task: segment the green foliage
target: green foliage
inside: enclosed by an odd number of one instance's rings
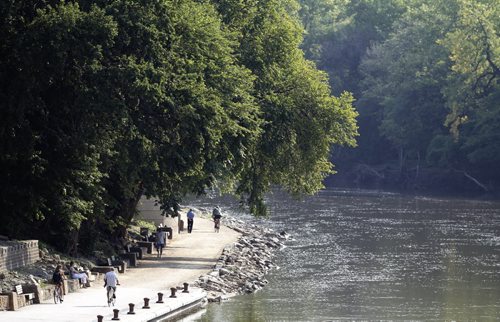
[[[331,1],[301,0],[302,9],[301,11],[303,20],[308,32],[304,44],[304,49],[308,57],[317,61],[319,68],[328,72],[330,79],[330,83],[335,93],[340,93],[345,90],[353,92],[356,97],[360,97],[358,88],[361,77],[359,73],[358,67],[367,50],[375,42],[381,41],[387,37],[392,28],[392,24],[405,10],[404,2],[397,0],[337,0]]]
[[[132,223],[135,226],[131,227],[135,232],[139,234],[140,232],[140,228],[145,227],[143,228],[148,228],[149,231],[155,231],[157,227],[156,226],[153,222],[145,221],[147,220],[134,219]]]
[[[464,144],[462,150],[467,156],[469,162],[476,167],[487,169],[500,161],[498,143],[499,128],[497,124],[500,116],[499,104],[500,90],[500,9],[496,1],[480,1],[472,3],[468,1],[457,1],[459,6],[456,28],[446,35],[440,43],[450,51],[450,57],[453,63],[452,71],[449,75],[449,81],[444,90],[447,98],[447,105],[450,111],[446,121],[455,137],[460,136]]]
[[[56,243],[78,229],[82,221],[92,214],[95,202],[99,202],[102,189],[99,184],[103,174],[99,171],[97,158],[106,146],[106,138],[102,136],[104,130],[96,126],[102,118],[104,108],[95,95],[100,82],[104,52],[113,44],[112,40],[116,32],[116,24],[97,7],[92,7],[89,12],[84,12],[74,3],[59,3],[32,12],[31,20],[23,20],[16,16],[10,16],[19,23],[4,25],[11,51],[3,55],[1,88],[3,123],[1,134],[2,142],[6,142],[2,147],[2,190],[11,191],[2,195],[2,204],[10,205],[6,209],[9,213],[5,222],[9,233],[25,236],[32,233],[33,229],[41,234],[49,234],[48,240]],[[3,16],[15,14],[16,7],[12,6]],[[58,226],[64,227],[63,234],[59,232]]]
[[[446,132],[442,125],[446,113],[445,104],[441,89],[446,79],[450,63],[447,59],[447,51],[436,43],[436,39],[440,39],[449,29],[451,24],[448,17],[439,9],[439,2],[432,6],[423,5],[408,11],[395,25],[395,30],[383,44],[374,46],[360,65],[360,69],[363,74],[364,100],[363,104],[375,104],[383,108],[383,117],[380,125],[381,133],[398,148],[416,154],[425,152],[429,143],[435,135],[439,135]]]
[[[123,237],[135,214],[138,201],[142,194],[156,197],[165,211],[176,210],[185,193],[202,193],[213,186],[242,195],[255,213],[265,213],[262,195],[274,184],[281,184],[294,193],[313,193],[321,187],[321,181],[333,168],[328,158],[331,144],[354,144],[356,126],[351,94],[331,97],[326,74],[317,71],[315,65],[305,59],[299,47],[303,31],[297,17],[296,1],[214,1],[174,0],[149,1],[135,0],[26,1],[22,3],[13,0],[0,3],[0,30],[5,40],[0,45],[0,66],[1,136],[0,167],[2,222],[1,233],[17,237],[34,237],[46,240],[69,252],[76,252],[78,243],[85,244],[79,248],[90,253],[97,244],[109,244],[104,239]]]
[[[357,127],[355,121],[356,112],[352,108],[352,97],[346,93],[339,98],[331,97],[326,74],[317,71],[313,63],[307,61],[299,47],[302,40],[302,28],[296,17],[296,10],[292,2],[274,1],[260,1],[256,11],[249,12],[243,22],[232,16],[245,9],[245,4],[232,1],[217,1],[219,9],[230,6],[232,10],[221,12],[224,21],[232,22],[230,28],[240,31],[242,35],[238,53],[242,63],[257,76],[255,83],[256,96],[261,109],[264,121],[261,135],[254,149],[250,150],[248,154],[250,165],[243,173],[237,192],[250,207],[251,212],[260,215],[266,215],[266,210],[263,204],[263,194],[273,185],[280,185],[293,194],[314,193],[323,187],[322,182],[327,175],[333,172],[333,166],[328,159],[331,144],[344,144],[353,145]]]
[[[333,90],[346,89],[353,91],[359,113],[360,138],[358,151],[343,151],[343,157],[338,161],[354,171],[359,164],[382,165],[400,161],[401,178],[408,178],[411,168],[405,169],[405,164],[417,164],[417,175],[422,155],[426,157],[423,166],[456,169],[458,173],[473,174],[477,183],[483,180],[499,183],[500,173],[491,165],[498,161],[498,149],[493,142],[497,142],[498,130],[496,126],[499,89],[499,43],[500,14],[497,0],[445,0],[379,1],[375,0],[323,1],[301,0],[301,17],[307,29],[304,51],[328,74]]]

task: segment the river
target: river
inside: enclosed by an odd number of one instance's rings
[[[270,220],[255,220],[279,231],[285,230],[294,236],[285,249],[276,254],[275,263],[281,267],[268,276],[269,283],[263,290],[251,295],[237,296],[219,305],[210,304],[194,321],[325,321],[345,319],[354,320],[472,320],[491,321],[500,319],[500,202],[411,196],[390,193],[328,189],[298,202],[281,193],[274,193],[268,200],[271,212]],[[234,202],[226,197],[198,200],[198,206],[209,207],[219,203],[225,211],[249,220],[247,215],[239,213]]]

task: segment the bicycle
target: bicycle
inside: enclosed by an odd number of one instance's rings
[[[55,288],[54,289],[53,294],[54,302],[55,304],[62,303],[64,299],[63,296],[63,294],[61,284],[56,284]]]
[[[220,218],[214,218],[214,231],[218,233],[220,228]]]
[[[111,286],[107,286],[107,296],[108,306],[114,306],[116,302],[116,296],[115,291],[116,293],[116,287]]]
[[[106,288],[107,292],[108,302],[108,306],[115,306],[116,300],[116,293],[115,295],[116,290],[116,286],[107,286]]]

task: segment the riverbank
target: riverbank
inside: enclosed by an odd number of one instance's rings
[[[220,233],[214,232],[209,209],[196,209],[197,214],[192,234],[188,234],[186,230],[179,234],[175,234],[175,238],[167,244],[163,258],[159,259],[151,255],[139,261],[138,268],[129,268],[125,274],[120,274],[121,285],[118,291],[117,309],[124,315],[128,310],[130,302],[138,308],[142,308],[144,296],[156,301],[157,293],[170,294],[170,288],[181,288],[185,282],[196,288],[197,297],[202,292],[209,302],[218,302],[234,295],[256,292],[267,284],[265,274],[270,270],[278,267],[271,261],[275,251],[284,247],[284,241],[289,237],[285,232],[277,233],[265,227],[249,224],[231,217],[224,216]],[[55,306],[51,301],[46,301],[39,305],[33,305],[14,312],[0,312],[0,321],[87,321],[96,320],[97,315],[112,317],[112,309],[108,308],[105,302],[101,282],[97,285],[69,294],[62,305]],[[44,261],[54,264],[60,256],[46,254],[46,250],[42,250]],[[38,262],[37,268],[48,275],[51,271]],[[16,272],[9,272],[10,276],[21,275]],[[164,308],[158,312],[169,311],[171,308]],[[127,315],[127,321],[134,321]],[[182,211],[184,221],[186,212]],[[24,268],[24,273],[31,270]],[[54,318],[54,310],[58,311]]]
[[[251,224],[226,216],[224,219],[224,224],[237,232],[241,234],[237,242],[225,247],[220,257],[212,271],[202,276],[196,281],[195,285],[207,291],[207,297],[209,302],[219,302],[233,296],[240,294],[247,294],[255,292],[263,288],[269,282],[264,278],[270,270],[280,268],[272,261],[275,251],[285,247],[284,243],[290,236],[285,232],[278,233],[268,228]]]
[[[225,247],[237,241],[241,234],[230,228],[223,226],[219,234],[213,232],[213,224],[209,219],[196,218],[192,234],[189,234],[185,231],[176,235],[174,240],[169,241],[161,259],[156,258],[156,256],[150,255],[139,261],[138,267],[128,269],[126,273],[119,275],[120,283],[117,293],[117,302],[115,308],[123,312],[128,311],[128,303],[134,303],[137,308],[142,308],[144,297],[156,301],[158,292],[163,292],[166,298],[170,293],[171,288],[182,287],[184,283],[192,284],[200,276],[213,269]],[[0,312],[0,320],[5,322],[52,321],[96,321],[97,315],[112,316],[112,309],[107,306],[104,290],[101,283],[95,283],[92,287],[67,295],[63,304],[55,304],[49,300],[40,304],[28,306],[16,311],[6,311]],[[134,321],[130,315],[121,320]]]

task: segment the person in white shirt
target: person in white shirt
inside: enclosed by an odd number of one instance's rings
[[[105,284],[104,285],[106,288],[108,299],[108,303],[112,302],[112,298],[116,298],[116,288],[119,283],[118,276],[116,275],[114,267],[111,267],[109,271],[105,274],[104,279]],[[111,298],[110,293],[111,288],[113,290]]]
[[[166,244],[166,240],[167,236],[166,232],[160,227],[158,227],[158,229],[156,233],[156,243],[157,257],[160,258],[162,254],[163,248]]]

